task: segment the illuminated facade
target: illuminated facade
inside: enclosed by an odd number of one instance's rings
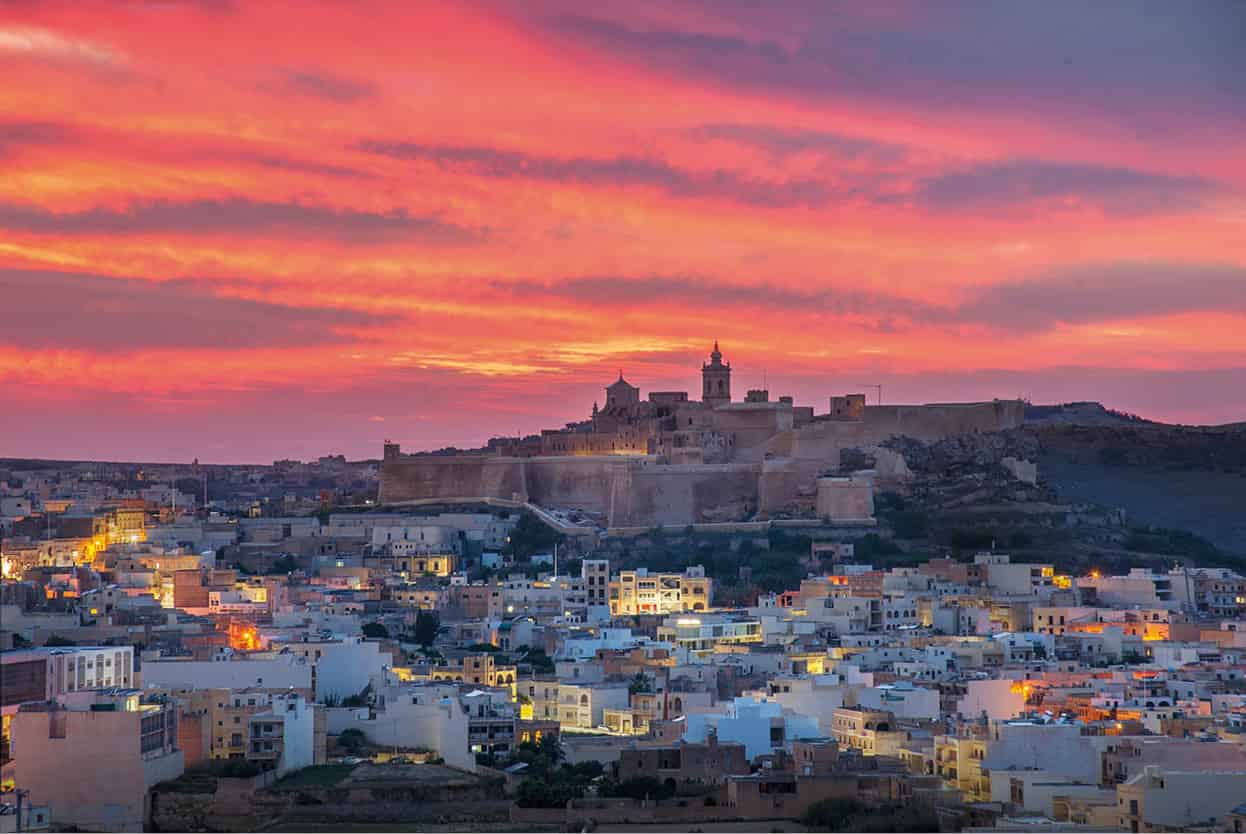
[[[146,541],[146,511],[144,501],[127,502],[107,515],[107,544],[131,543],[138,543]]]
[[[609,603],[612,616],[631,616],[645,614],[669,615],[685,612],[698,612],[708,610],[712,600],[712,579],[706,577],[703,566],[690,567],[683,573],[652,573],[643,568],[632,571],[621,571],[616,579],[609,583]]]
[[[988,802],[991,798],[990,775],[982,771],[982,764],[987,752],[987,741],[983,738],[952,735],[935,735],[934,755],[936,774],[949,784],[962,792],[967,802]]]
[[[696,657],[709,657],[721,646],[757,644],[763,641],[761,622],[753,619],[731,620],[723,618],[679,617],[657,628],[658,641],[668,642]]]
[[[481,686],[504,688],[508,690],[513,700],[517,694],[517,667],[510,665],[499,665],[491,654],[466,655],[459,666],[439,667],[432,669],[430,676],[433,681],[460,681]]]

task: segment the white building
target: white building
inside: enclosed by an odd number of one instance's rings
[[[1155,766],[1150,766],[1117,788],[1119,821],[1123,830],[1160,831],[1215,830],[1228,813],[1241,803],[1246,794],[1246,771],[1186,771],[1168,770]]]
[[[782,749],[788,749],[793,740],[824,737],[815,719],[785,710],[775,701],[738,697],[713,712],[688,713],[683,739],[692,742],[705,742],[710,732],[714,732],[719,742],[738,742],[744,744],[746,757],[750,759]]]
[[[966,685],[966,694],[958,701],[957,710],[958,714],[967,719],[976,719],[984,715],[990,720],[1005,720],[1014,718],[1025,710],[1026,700],[1024,684],[1008,679],[984,679],[969,681]]]
[[[173,658],[161,658],[144,661],[142,673],[145,688],[178,689],[201,689],[216,688],[243,689],[255,687],[270,689],[296,689],[310,692],[313,688],[313,664],[296,655],[264,653],[262,657],[229,656],[218,660],[201,661]]]
[[[343,636],[326,639],[307,639],[283,642],[273,641],[272,648],[277,651],[286,651],[315,665],[315,695],[317,700],[342,699],[359,694],[376,676],[380,676],[391,663],[391,655],[381,652],[379,643],[356,636]]]
[[[448,765],[474,772],[477,767],[469,746],[469,718],[459,696],[459,687],[454,684],[391,684],[381,687],[376,694],[376,709],[373,713],[366,709],[335,709],[329,711],[329,731],[337,734],[348,728],[360,729],[373,744],[410,749],[423,748],[435,751]]]
[[[1134,568],[1125,576],[1105,576],[1093,575],[1077,578],[1077,585],[1082,594],[1083,600],[1094,599],[1101,605],[1127,607],[1136,606],[1152,608],[1178,608],[1180,603],[1174,594],[1172,577],[1168,574],[1155,573],[1143,568]]]
[[[975,556],[974,564],[981,567],[985,577],[985,584],[996,593],[1017,596],[1033,596],[1048,597],[1054,589],[1054,567],[1050,564],[1012,563],[1008,554],[980,553]]]
[[[325,730],[324,707],[307,701],[299,694],[272,695],[269,711],[250,715],[250,749],[246,758],[261,761],[268,756],[276,761],[275,769],[280,774],[325,762]]]
[[[564,682],[559,685],[558,714],[560,725],[565,730],[587,730],[604,726],[603,710],[608,709],[623,709],[629,705],[630,696],[627,686],[599,683],[583,683],[579,684]]]
[[[915,687],[908,681],[899,681],[893,684],[886,684],[858,689],[856,694],[857,706],[867,709],[891,712],[896,718],[913,719],[937,719],[940,714],[940,699],[938,690]]]

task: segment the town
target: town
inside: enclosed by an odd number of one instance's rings
[[[982,832],[1246,833],[1246,0],[743,2],[117,0],[0,2],[0,832],[520,833]]]
[[[1161,555],[1135,566],[1107,557],[1096,567],[1015,531],[1007,540],[914,531],[923,450],[1003,439],[984,466],[1008,500],[1003,516],[1024,515],[1042,499],[1035,463],[1011,455],[1023,416],[1009,404],[1002,424],[967,427],[940,417],[922,440],[870,426],[863,396],[838,398],[824,418],[762,397],[717,402],[718,346],[706,367],[705,404],[657,395],[645,405],[630,384],[616,381],[590,423],[529,441],[494,442],[481,450],[353,462],[341,457],[249,467],[0,460],[3,831],[247,830],[399,823],[559,831],[627,825],[666,830],[734,823],[825,830],[1244,831],[1246,826],[1246,579],[1234,568]],[[670,500],[641,527],[583,496],[621,493],[579,477],[571,504],[549,503],[568,488],[481,489],[482,480],[430,481],[449,460],[522,467],[588,461],[708,476],[706,450],[743,464],[755,486],[804,431],[841,438],[784,489],[786,512],[760,505],[748,486],[740,510],[719,516]],[[1099,535],[1139,537],[1078,505],[1066,515]],[[394,496],[395,484],[429,462],[414,483],[435,485],[430,494]],[[762,434],[727,430],[743,414]]]

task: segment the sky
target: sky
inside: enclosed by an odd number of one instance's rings
[[[584,418],[620,371],[643,390],[699,390],[699,367],[716,338],[732,366],[736,395],[761,386],[824,412],[830,395],[862,391],[891,403],[1025,397],[1037,402],[1090,400],[1167,422],[1220,423],[1246,420],[1246,5],[1232,2],[748,2],[744,0],[448,3],[15,0],[0,7],[0,456],[254,463],[331,454],[378,458],[385,438],[411,449],[466,446]]]

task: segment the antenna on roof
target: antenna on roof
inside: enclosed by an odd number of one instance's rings
[[[858,383],[857,385],[864,388],[872,388],[876,390],[877,402],[876,404],[881,405],[882,401],[881,393],[882,389],[882,385],[878,384],[866,384]]]

